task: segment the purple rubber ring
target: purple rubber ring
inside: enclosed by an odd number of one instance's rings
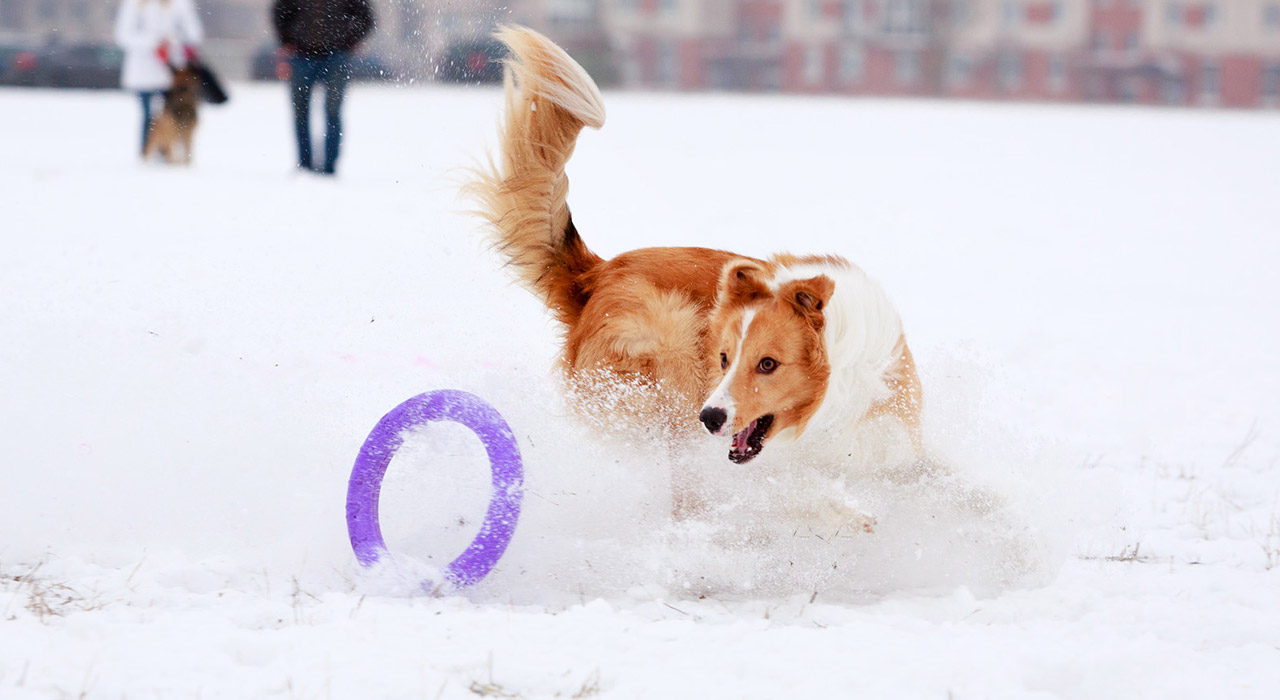
[[[403,443],[405,430],[430,421],[453,421],[466,426],[478,436],[487,451],[492,473],[492,495],[488,510],[479,532],[468,548],[447,567],[444,577],[457,588],[476,584],[489,573],[505,551],[518,520],[523,492],[523,470],[517,443],[509,426],[496,409],[475,395],[458,390],[441,390],[421,394],[402,403],[382,418],[365,441],[356,460],[349,482],[346,508],[349,536],[357,560],[366,567],[375,564],[387,550],[380,528],[378,507],[381,483],[391,459]],[[423,589],[436,591],[436,583],[424,580]]]

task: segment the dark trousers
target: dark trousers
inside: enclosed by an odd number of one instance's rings
[[[160,91],[139,91],[139,95],[141,99],[142,109],[142,135],[140,152],[144,152],[147,142],[152,114],[152,105],[154,98],[164,93]]]
[[[291,91],[298,151],[298,164],[300,168],[331,174],[335,172],[342,136],[341,107],[350,74],[349,52],[341,51],[321,56],[296,56],[291,59]],[[310,108],[313,88],[317,82],[325,86],[325,134],[323,163],[317,164],[313,161],[310,124]]]

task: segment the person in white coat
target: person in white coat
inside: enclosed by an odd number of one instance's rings
[[[123,0],[118,13],[115,30],[116,41],[125,51],[121,80],[123,89],[135,91],[140,95],[143,114],[141,147],[145,147],[151,116],[153,99],[171,86],[172,76],[170,65],[181,65],[194,58],[194,52],[203,39],[203,29],[193,0]]]

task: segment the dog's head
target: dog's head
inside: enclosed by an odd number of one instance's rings
[[[190,106],[197,104],[200,95],[201,81],[197,72],[190,66],[177,67],[170,64],[170,69],[172,73],[172,85],[165,94],[167,100],[174,104]]]
[[[729,262],[722,274],[710,325],[712,376],[722,377],[701,410],[700,420],[713,435],[733,435],[728,458],[735,463],[745,463],[759,454],[768,440],[789,428],[801,432],[822,402],[831,370],[823,335],[825,323],[824,308],[834,292],[835,282],[825,274],[791,280],[777,274],[773,266],[746,259]]]

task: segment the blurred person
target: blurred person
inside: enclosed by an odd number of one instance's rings
[[[145,152],[152,115],[153,99],[171,87],[173,79],[173,66],[194,61],[197,48],[203,40],[203,29],[193,0],[123,0],[116,19],[115,37],[125,54],[121,77],[122,88],[138,92],[142,105],[142,135],[140,152]]]
[[[334,175],[342,138],[341,107],[351,71],[351,55],[356,46],[367,37],[374,27],[373,11],[368,0],[274,0],[273,18],[279,41],[290,58],[290,88],[295,121],[299,169]],[[325,85],[325,140],[323,161],[319,165],[313,160],[310,127],[310,107],[313,88],[317,82]]]

